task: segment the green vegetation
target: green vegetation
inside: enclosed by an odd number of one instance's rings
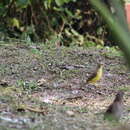
[[[28,91],[32,91],[33,89],[33,91],[38,89],[38,87],[36,83],[34,82],[26,82],[19,80],[18,82],[17,80],[17,85],[18,87],[22,87],[24,91],[25,90]]]
[[[106,25],[103,24],[102,20],[97,17],[99,17],[98,15],[93,9],[89,3],[88,0],[84,1],[84,0],[80,1],[74,0],[37,0],[39,1],[31,0],[8,0],[4,1],[4,0],[0,2],[0,18],[2,19],[0,22],[0,40],[3,41],[14,41],[18,42],[20,41],[30,44],[28,43],[35,42],[40,42],[48,44],[62,45],[71,46],[76,45],[80,46],[84,45],[87,46],[91,46],[99,44],[104,45],[104,41],[106,38],[107,34],[106,29]],[[85,1],[86,5],[85,7],[84,3]],[[95,22],[99,22],[96,25]]]

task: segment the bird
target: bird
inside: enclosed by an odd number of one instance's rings
[[[110,121],[116,120],[114,121],[119,121],[119,120],[121,117],[122,116],[124,107],[123,102],[123,98],[124,92],[120,90],[120,92],[119,90],[113,102],[108,108],[104,114],[104,118],[106,121],[106,119]]]
[[[87,79],[87,83],[89,83],[94,84],[102,78],[103,72],[103,64],[98,64],[98,66],[95,72],[91,74],[89,78]]]

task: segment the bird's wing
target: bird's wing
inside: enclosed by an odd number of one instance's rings
[[[94,78],[97,74],[97,72],[94,73],[93,72],[87,80],[87,82]]]
[[[106,112],[107,113],[112,113],[113,109],[113,104],[111,104],[108,108]]]

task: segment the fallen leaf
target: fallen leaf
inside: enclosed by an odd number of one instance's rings
[[[43,78],[41,78],[41,79],[37,81],[37,85],[40,86],[45,84],[46,82],[47,84],[47,80]]]
[[[2,80],[0,80],[0,85],[4,87],[7,87],[9,84],[9,82],[4,79]]]

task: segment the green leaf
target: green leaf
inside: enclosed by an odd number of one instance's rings
[[[64,0],[55,0],[55,1],[58,6],[62,6],[64,4]]]
[[[13,18],[9,20],[9,24],[10,26],[19,28],[20,27],[20,23],[18,19],[17,18]]]
[[[17,0],[16,3],[17,7],[21,8],[25,8],[30,4],[30,0]]]
[[[6,10],[5,6],[1,3],[0,4],[0,16],[3,16],[7,13],[5,12]]]
[[[74,17],[74,16],[71,11],[70,11],[66,8],[65,7],[65,12],[66,12],[68,16],[73,17]]]
[[[58,6],[62,6],[64,3],[68,3],[74,0],[55,0],[55,1]]]

